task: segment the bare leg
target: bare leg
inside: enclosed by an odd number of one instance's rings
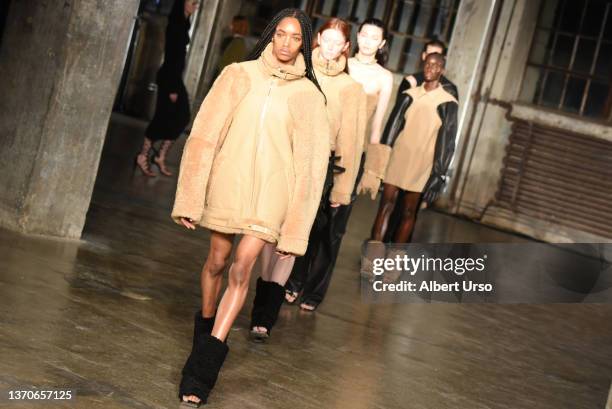
[[[272,243],[266,243],[262,251],[260,256],[261,268],[261,278],[266,281],[270,281],[272,272],[277,259],[275,256],[276,244]]]
[[[295,261],[295,256],[290,256],[283,259],[278,259],[272,272],[272,275],[269,281],[275,282],[282,286],[285,285],[290,275],[294,265]]]
[[[251,236],[243,236],[238,245],[235,258],[229,269],[229,278],[227,287],[219,305],[212,333],[213,336],[221,340],[225,340],[234,321],[243,306],[248,290],[250,276],[254,265],[266,242],[264,240]]]
[[[400,205],[402,208],[400,225],[393,240],[397,243],[406,243],[410,241],[414,227],[418,210],[421,202],[421,192],[413,192],[407,191]]]
[[[373,269],[373,263],[375,259],[384,258],[385,248],[382,243],[388,228],[388,224],[396,204],[397,199],[400,189],[393,185],[383,183],[383,193],[380,202],[379,207],[371,232],[370,240],[364,243],[362,250],[362,260],[361,275],[370,280],[374,280]]]
[[[233,242],[233,235],[216,232],[213,231],[211,235],[209,253],[201,273],[202,307],[202,312],[204,319],[215,315],[217,301],[222,282],[222,276],[226,265],[231,253]]]
[[[212,231],[211,236],[209,253],[201,273],[202,307],[202,317],[209,318],[215,315],[218,296],[222,282],[222,275],[231,252],[233,243],[233,235],[226,234]],[[183,395],[183,401],[187,400],[198,403],[201,399],[194,395]]]
[[[395,205],[399,189],[398,187],[385,183],[383,186],[383,193],[376,218],[371,231],[371,240],[382,241],[385,235],[388,225],[389,219]]]
[[[282,286],[285,285],[291,274],[295,261],[295,257],[291,256],[280,259],[279,255],[276,252],[276,245],[271,243],[266,243],[260,257],[262,270],[261,271],[261,276],[264,281],[270,281],[275,282]]]
[[[281,259],[277,253],[276,255],[276,244],[266,243],[261,255],[262,267],[261,277],[263,281],[274,282],[284,287],[291,273],[295,261],[295,257],[291,256]],[[264,327],[258,326],[254,326],[252,329],[257,332],[265,333],[268,330]]]

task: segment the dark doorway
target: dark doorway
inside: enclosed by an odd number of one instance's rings
[[[9,8],[10,0],[5,0],[1,2],[0,3],[0,47],[2,43],[2,39]]]

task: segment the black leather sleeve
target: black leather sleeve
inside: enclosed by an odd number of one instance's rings
[[[438,105],[437,111],[442,123],[437,136],[432,170],[428,180],[423,190],[423,200],[430,205],[435,201],[445,185],[445,176],[453,156],[455,148],[455,138],[457,130],[457,118],[458,104],[453,101]]]
[[[409,82],[407,80],[405,76],[402,80],[402,81],[399,86],[396,98],[396,101],[402,95],[404,91],[411,88],[411,86]]]
[[[395,104],[383,131],[380,143],[392,146],[404,127],[405,123],[405,114],[408,108],[412,104],[412,99],[409,95],[399,91]],[[406,89],[410,88],[410,84],[404,79],[402,83],[405,82],[409,85]]]
[[[443,85],[443,88],[450,94],[458,101],[459,101],[458,91],[457,87],[453,83],[449,81],[448,83]]]
[[[438,114],[441,120],[442,124],[438,132],[435,148],[433,168],[432,173],[441,176],[445,175],[452,159],[455,149],[455,140],[457,131],[458,111],[458,104],[453,101],[440,104],[437,109]]]

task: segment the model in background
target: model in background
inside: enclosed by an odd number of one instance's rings
[[[418,72],[405,76],[400,84],[397,95],[399,100],[400,95],[406,90],[410,88],[415,88],[424,82],[424,71]],[[440,54],[446,57],[447,53],[447,48],[444,42],[434,39],[425,43],[421,56],[421,60],[423,64],[429,54],[436,53]],[[442,75],[439,81],[442,87],[456,99],[458,100],[458,91],[456,85],[447,78],[446,76]]]
[[[405,191],[401,190],[398,194],[395,207],[392,211],[383,240],[384,242],[389,243],[393,242],[402,218],[402,206],[399,204],[404,201]],[[399,87],[395,103],[390,117],[393,117],[396,110],[401,109],[401,105],[404,98],[403,94],[406,90],[420,86],[424,81],[424,72],[422,71],[404,77]],[[436,53],[446,56],[447,49],[445,44],[437,39],[434,39],[426,43],[421,54],[423,64],[429,54]],[[458,93],[457,88],[446,76],[442,75],[439,81],[441,86],[458,101]],[[384,130],[382,138],[382,143],[390,145],[389,137],[395,121],[389,120]],[[412,232],[407,241],[411,241]],[[414,232],[414,228],[410,231]]]
[[[364,176],[360,183],[359,191],[370,192],[374,199],[383,180],[383,193],[377,215],[372,230],[370,240],[377,242],[381,242],[388,227],[389,217],[396,204],[399,192],[404,192],[403,200],[399,203],[401,219],[393,241],[397,243],[404,243],[409,241],[415,223],[418,210],[422,199],[429,204],[433,203],[444,186],[446,173],[455,149],[458,104],[456,99],[439,82],[444,71],[445,59],[441,54],[433,53],[426,57],[424,69],[424,83],[418,87],[409,89],[402,93],[389,120],[387,140],[377,146],[372,146],[367,155]]]
[[[365,133],[366,112],[366,99],[362,87],[345,72],[350,44],[350,25],[342,19],[333,18],[325,22],[318,31],[312,57],[315,74],[327,98],[327,112],[330,126],[329,157],[328,171],[317,215],[310,233],[307,251],[304,257],[281,259],[275,253],[275,246],[267,243],[262,253],[262,276],[258,280],[252,313],[251,334],[254,340],[261,341],[266,339],[275,323],[285,295],[284,284],[294,293],[303,290],[302,303],[316,306],[323,298],[330,282],[335,260],[334,248],[341,235],[337,234],[336,217],[339,206],[350,204],[359,167]]]
[[[386,30],[382,21],[372,18],[361,23],[357,37],[358,47],[354,56],[348,60],[349,72],[352,78],[362,85],[368,98],[368,106],[369,125],[365,143],[380,143],[384,118],[391,97],[393,85],[393,77],[391,72],[384,67],[387,58],[386,47]]]
[[[230,64],[244,61],[248,54],[248,49],[247,42],[245,38],[249,32],[249,23],[246,17],[239,15],[234,17],[233,18],[230,27],[232,33],[231,37],[226,38],[221,46],[222,54],[218,64],[218,73],[220,73],[226,66]]]
[[[190,16],[197,10],[198,2],[191,0],[176,0],[169,15],[166,29],[165,42],[164,61],[156,76],[157,87],[157,99],[154,117],[146,129],[143,145],[140,152],[136,158],[136,164],[145,175],[151,177],[155,176],[150,167],[150,163],[155,164],[163,175],[172,176],[171,172],[167,169],[165,160],[172,145],[185,129],[191,119],[188,95],[182,77],[185,66],[186,50],[189,40]],[[159,141],[158,150],[152,145]],[[154,155],[150,159],[150,151],[154,150]]]
[[[274,17],[246,62],[228,65],[216,80],[201,106],[184,149],[172,217],[177,223],[194,230],[197,225],[211,229],[210,250],[201,274],[202,296],[202,310],[195,313],[193,348],[182,371],[179,396],[182,401],[205,403],[228,352],[226,337],[246,298],[252,268],[266,242],[276,244],[276,251],[284,256],[304,254],[321,195],[329,151],[329,133],[324,96],[314,74],[311,55],[312,31],[309,18],[299,9],[285,9]],[[217,301],[221,289],[222,275],[231,253],[235,234],[242,234],[229,270],[228,284],[218,306]]]
[[[393,78],[391,72],[383,67],[386,61],[386,33],[383,23],[376,19],[367,19],[360,25],[357,37],[358,49],[355,57],[348,60],[349,75],[356,81],[361,84],[366,95],[366,103],[364,147],[371,141],[379,141],[381,133],[382,124],[392,91]],[[333,224],[329,225],[327,232],[330,237],[320,241],[321,245],[316,257],[302,260],[307,266],[301,267],[311,278],[307,284],[300,278],[300,274],[293,275],[286,286],[287,291],[285,299],[290,304],[296,301],[300,289],[304,289],[300,303],[300,308],[309,311],[314,311],[322,301],[326,293],[332,273],[335,267],[342,240],[345,233],[356,196],[356,186],[362,176],[363,166],[363,154],[360,159],[356,180],[351,189],[350,201],[333,209]],[[296,270],[302,262],[299,258],[296,262]],[[363,113],[359,119],[364,120]]]

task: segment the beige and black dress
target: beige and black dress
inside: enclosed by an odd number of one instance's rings
[[[424,194],[430,189],[440,188],[434,179],[444,178],[454,152],[457,123],[457,100],[441,86],[429,92],[422,85],[405,91],[401,96],[402,100],[397,102],[387,124],[383,138],[383,142],[393,147],[383,182],[396,186],[405,191],[420,192]]]

